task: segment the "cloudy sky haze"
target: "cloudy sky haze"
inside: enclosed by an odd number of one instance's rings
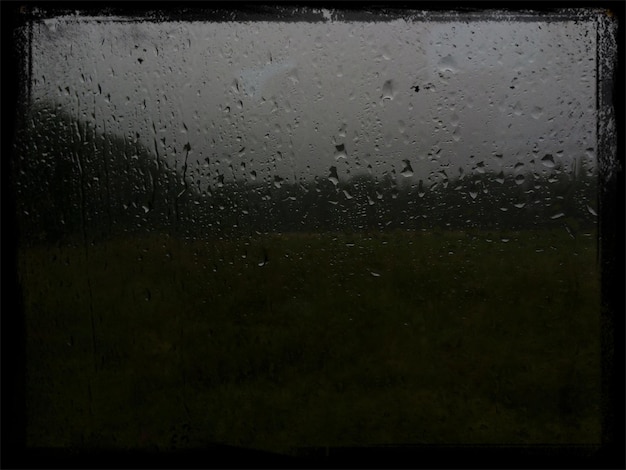
[[[516,163],[523,162],[530,171],[549,171],[538,162],[547,153],[567,166],[576,160],[588,169],[594,166],[596,138],[596,24],[592,21],[524,21],[487,19],[483,21],[431,21],[395,20],[363,23],[357,22],[128,22],[113,18],[61,17],[34,25],[32,91],[34,99],[59,103],[74,116],[94,123],[99,130],[135,138],[179,170],[185,161],[184,145],[191,145],[188,164],[207,180],[217,177],[250,179],[252,172],[269,182],[275,174],[287,179],[326,177],[335,165],[340,179],[368,171],[378,177],[389,173],[399,178],[408,160],[414,172],[411,180],[430,178],[444,167],[449,175],[478,170],[512,171]]]

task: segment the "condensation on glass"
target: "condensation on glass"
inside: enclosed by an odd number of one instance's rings
[[[20,273],[27,323],[27,437],[33,447],[172,448],[224,443],[289,453],[325,446],[462,443],[600,443],[600,286],[597,242],[599,175],[599,142],[613,131],[601,123],[599,62],[611,59],[603,42],[612,39],[611,19],[601,10],[571,10],[550,14],[481,13],[464,16],[406,11],[365,21],[341,11],[310,10],[306,21],[259,17],[250,21],[177,21],[144,18],[44,15],[29,22],[29,71],[15,152]]]

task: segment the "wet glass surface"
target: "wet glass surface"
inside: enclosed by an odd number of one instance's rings
[[[27,324],[27,442],[35,447],[180,449],[223,443],[284,453],[307,447],[403,444],[596,444],[600,442],[600,280],[598,258],[597,22],[590,16],[554,21],[524,21],[506,15],[467,20],[433,20],[417,15],[371,22],[343,21],[323,10],[325,21],[183,22],[126,22],[116,18],[56,17],[33,25],[31,93],[16,145],[18,222],[20,227],[19,270]]]

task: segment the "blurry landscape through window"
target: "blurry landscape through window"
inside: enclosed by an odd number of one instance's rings
[[[26,316],[27,362],[27,444],[34,447],[177,449],[220,443],[292,454],[305,447],[405,444],[600,444],[600,280],[598,256],[598,20],[593,12],[557,16],[499,14],[444,18],[418,12],[367,21],[343,19],[341,11],[310,10],[308,20],[182,21],[67,15],[43,18],[28,24],[30,76],[15,149],[19,274]]]

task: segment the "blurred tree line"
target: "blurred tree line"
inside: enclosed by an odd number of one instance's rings
[[[444,170],[426,180],[389,174],[379,177],[362,173],[346,179],[321,177],[310,180],[290,181],[277,175],[271,180],[225,181],[224,177],[192,176],[195,172],[174,168],[164,155],[156,155],[139,142],[139,135],[118,136],[98,131],[93,125],[71,116],[50,103],[33,105],[18,127],[14,158],[18,225],[23,243],[77,243],[94,242],[125,233],[154,231],[193,237],[234,237],[269,232],[368,231],[394,229],[446,229],[461,230],[469,228],[515,230],[563,226],[572,234],[596,225],[597,178],[595,174],[564,167],[557,161],[552,168],[541,173],[495,174],[487,171],[448,177]],[[191,149],[187,143],[180,151],[188,154]]]

